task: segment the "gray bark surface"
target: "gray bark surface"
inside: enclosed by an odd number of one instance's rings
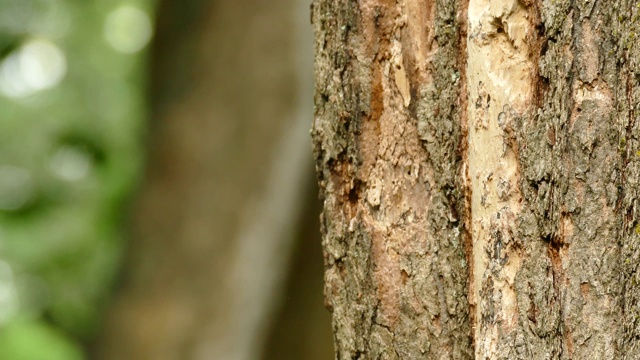
[[[332,313],[337,359],[467,359],[640,359],[639,281],[640,231],[637,214],[640,173],[640,131],[636,111],[640,97],[640,52],[637,43],[640,9],[636,1],[505,0],[417,1],[360,1],[316,0],[311,11],[316,33],[316,111],[312,132],[324,210],[322,215],[326,303]]]

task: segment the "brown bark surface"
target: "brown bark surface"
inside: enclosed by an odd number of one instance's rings
[[[347,1],[315,0],[312,11],[316,34],[316,109],[313,133],[319,180],[324,201],[325,298],[332,315],[338,359],[476,358],[481,359],[634,359],[640,356],[638,268],[640,264],[640,227],[637,220],[638,182],[640,178],[640,131],[637,119],[640,50],[636,44],[640,10],[635,1],[462,0],[458,1]]]
[[[465,253],[464,198],[460,149],[464,147],[461,116],[461,41],[464,37],[457,17],[464,9],[463,4],[453,1],[430,3],[418,1],[315,1],[312,10],[316,33],[316,115],[313,132],[320,185],[324,199],[322,226],[324,232],[326,301],[333,314],[334,336],[338,359],[377,358],[467,358],[471,357],[469,310],[466,297],[468,269]]]

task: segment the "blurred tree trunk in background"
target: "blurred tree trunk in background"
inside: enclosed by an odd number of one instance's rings
[[[639,276],[640,260],[638,202],[640,179],[640,124],[637,113],[640,100],[640,48],[635,35],[640,28],[640,8],[637,1],[447,0],[426,1],[412,0],[314,0],[313,19],[316,31],[316,115],[313,131],[320,185],[325,199],[322,226],[327,269],[325,273],[327,302],[332,312],[338,359],[640,359]]]
[[[308,21],[308,3],[296,0],[189,1],[165,0],[159,2],[156,39],[152,52],[150,100],[152,109],[147,170],[131,223],[131,248],[122,288],[108,316],[104,333],[96,348],[96,359],[152,359],[156,360],[201,359],[247,360],[259,358],[266,344],[268,329],[284,322],[272,319],[284,294],[284,282],[295,235],[306,242],[318,240],[311,235],[318,230],[298,225],[304,211],[318,211],[313,207],[304,205],[312,188],[312,172],[308,130],[312,108],[311,30]],[[321,302],[321,255],[318,247],[316,254],[301,250],[300,256],[318,257],[316,279],[303,279],[317,288],[306,296],[317,296]],[[319,343],[330,349],[330,331],[322,313],[314,335]],[[307,315],[323,310],[321,304],[306,311]],[[292,358],[308,358],[291,350]],[[279,342],[273,335],[269,343]]]
[[[299,240],[293,255],[291,269],[289,273],[289,289],[284,292],[286,299],[280,306],[279,313],[269,334],[269,339],[264,350],[264,360],[271,360],[301,359],[308,360],[325,360],[333,358],[333,349],[330,322],[330,315],[324,306],[322,282],[323,276],[323,264],[320,234],[319,214],[321,210],[321,205],[317,198],[317,187],[313,186],[313,193],[307,194],[306,200],[307,207],[304,211],[304,220],[298,234]]]

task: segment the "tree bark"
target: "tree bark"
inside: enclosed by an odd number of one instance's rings
[[[312,134],[324,209],[322,217],[326,303],[332,314],[337,359],[477,358],[482,359],[634,359],[640,356],[637,340],[640,336],[638,275],[640,230],[637,218],[640,147],[637,117],[640,49],[635,45],[640,9],[633,1],[460,0],[454,1],[386,0],[315,0],[311,12],[316,35],[316,108]]]

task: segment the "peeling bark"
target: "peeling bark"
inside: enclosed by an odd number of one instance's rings
[[[457,149],[461,146],[459,48],[461,37],[457,18],[462,7],[459,2],[443,1],[428,4],[414,0],[406,1],[314,2],[313,19],[316,26],[316,117],[313,129],[320,184],[324,195],[323,224],[326,272],[325,277],[327,306],[332,310],[337,355],[340,359],[369,358],[401,359],[418,358],[467,358],[471,357],[469,311],[466,298],[467,268],[462,222],[464,195],[459,174],[463,165]]]
[[[619,359],[640,357],[637,341],[640,336],[638,273],[640,262],[640,227],[637,220],[638,184],[640,176],[640,131],[636,116],[640,56],[636,41],[640,10],[634,1],[507,0],[431,1],[314,1],[312,18],[316,33],[316,109],[313,133],[319,181],[324,202],[323,225],[326,273],[326,302],[332,313],[338,358]]]

